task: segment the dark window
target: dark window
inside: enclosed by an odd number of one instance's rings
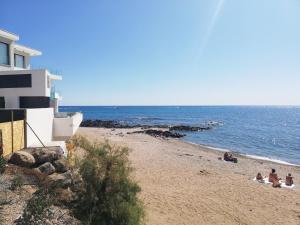
[[[0,123],[7,122],[20,120],[24,120],[25,116],[25,110],[0,110]]]
[[[0,43],[0,66],[1,64],[4,65],[9,65],[9,45],[5,43],[1,42]]]
[[[20,108],[49,108],[50,106],[50,99],[49,97],[41,96],[29,96],[25,97],[23,96],[19,98],[20,102]]]
[[[32,87],[32,79],[31,74],[20,74],[16,75],[0,75],[0,88],[19,88],[28,87]]]
[[[5,98],[4,97],[0,97],[0,108],[5,108]]]
[[[25,68],[25,57],[22,55],[15,54],[14,57],[14,66],[20,68]]]

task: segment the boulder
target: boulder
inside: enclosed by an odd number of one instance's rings
[[[56,172],[61,173],[63,173],[69,170],[68,163],[66,159],[62,158],[60,159],[59,159],[55,161],[52,163],[56,170]]]
[[[52,162],[59,159],[63,156],[64,153],[61,147],[57,146],[59,147],[54,147],[36,148],[29,148],[23,151],[25,151],[29,153],[35,158],[36,164],[36,165],[40,165],[46,162]]]
[[[38,170],[42,173],[49,175],[54,173],[55,171],[55,167],[49,162],[47,162],[43,164],[38,167],[37,170]]]
[[[58,187],[64,188],[69,187],[72,183],[72,176],[70,172],[65,172],[67,173],[60,173],[62,174],[54,173],[51,175],[47,176],[47,180],[46,182],[50,185],[52,185]]]
[[[34,156],[27,152],[23,151],[19,150],[21,151],[14,152],[10,158],[8,162],[14,164],[18,166],[30,168],[31,167],[36,163]]]

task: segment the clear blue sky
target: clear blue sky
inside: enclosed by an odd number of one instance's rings
[[[271,104],[300,105],[300,0],[153,0],[149,1],[131,0],[114,1],[108,0],[47,0],[31,0],[21,1],[1,0],[0,27],[20,35],[20,43],[41,50],[43,55],[32,60],[32,67],[45,67],[62,72],[63,81],[56,82],[56,86],[63,96],[63,105],[200,105],[253,104]]]

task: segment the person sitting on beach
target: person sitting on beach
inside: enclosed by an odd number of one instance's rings
[[[289,173],[286,177],[285,185],[286,184],[288,186],[292,186],[293,184],[293,176],[292,178],[291,173]]]
[[[272,169],[270,174],[269,175],[269,182],[273,182],[272,183],[277,180],[279,181],[277,174],[275,169]]]
[[[280,188],[281,186],[281,182],[280,184],[278,177],[277,179],[273,179],[273,182],[272,187],[276,188]]]
[[[262,173],[258,173],[256,177],[256,180],[259,182],[264,182],[264,179],[262,175],[260,174]]]
[[[237,163],[237,158],[234,158],[231,153],[230,155],[228,152],[225,152],[224,155],[224,161],[230,161],[236,163]]]
[[[227,152],[225,152],[224,155],[224,160],[227,161],[232,161],[232,155]]]

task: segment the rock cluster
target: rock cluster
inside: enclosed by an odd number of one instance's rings
[[[151,129],[146,129],[148,130],[137,131],[129,133],[127,134],[139,133],[143,133],[154,137],[158,137],[173,138],[181,138],[185,136],[184,134],[175,133],[175,132],[159,130]]]
[[[146,125],[138,124],[132,125],[121,123],[117,121],[109,120],[85,120],[81,123],[80,127],[87,127],[108,128],[112,129],[117,128],[140,128],[144,131],[138,132],[140,133],[144,133],[148,134],[152,136],[171,137],[172,138],[180,138],[186,136],[183,134],[173,132],[173,131],[190,132],[188,131],[193,132],[204,131],[212,129],[212,128],[217,125],[221,123],[217,122],[211,121],[201,126],[178,125],[171,126],[169,125]],[[168,129],[168,131],[162,131],[156,128],[161,128]],[[136,132],[131,132],[134,133],[138,133]]]
[[[152,125],[134,124],[130,124],[122,123],[118,121],[108,120],[85,120],[79,125],[82,127],[91,127],[104,128],[108,128],[112,129],[115,128],[117,129],[122,128],[126,129],[131,128],[141,128],[145,129],[156,128],[169,128],[169,126],[167,125]]]
[[[122,124],[116,121],[108,120],[83,120],[80,126],[83,127],[91,127],[108,128],[132,128],[132,126],[126,124]]]
[[[59,173],[63,173],[67,171],[68,167],[67,162],[64,156],[64,153],[61,147],[46,147],[44,148],[29,148],[18,151],[13,153],[10,158],[8,162],[15,165],[22,167],[31,168],[38,172],[46,175],[50,175],[56,172]]]
[[[192,126],[181,125],[179,126],[172,126],[168,129],[171,131],[193,131],[191,132],[199,131],[203,131],[208,130],[213,128],[210,126],[201,126],[203,127],[198,126],[200,127],[196,126],[198,127]]]

